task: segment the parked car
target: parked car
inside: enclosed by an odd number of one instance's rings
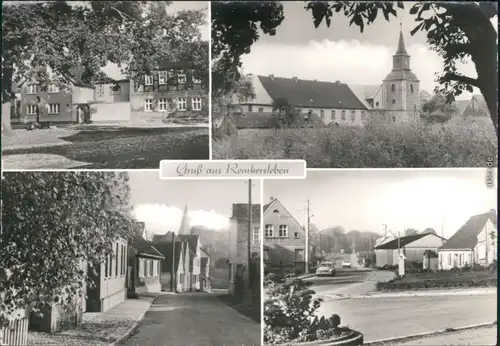
[[[336,271],[332,262],[327,261],[325,262],[321,262],[318,267],[316,271],[316,275],[319,276],[334,276],[336,275]]]
[[[351,268],[352,266],[350,261],[343,261],[342,264],[342,268]]]

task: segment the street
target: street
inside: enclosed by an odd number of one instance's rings
[[[146,314],[144,319],[135,333],[120,345],[137,346],[169,346],[192,345],[207,346],[260,345],[261,333],[261,328],[258,323],[241,315],[235,310],[221,302],[216,294],[198,293],[188,293],[175,295],[163,294],[156,299]]]

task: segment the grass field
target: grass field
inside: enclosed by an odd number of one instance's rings
[[[284,129],[277,131],[270,129],[247,129],[238,131],[238,135],[221,141],[214,142],[212,147],[213,159],[306,159],[309,168],[380,168],[413,167],[485,167],[488,156],[496,157],[498,145],[497,137],[491,122],[481,121],[462,121],[441,125],[369,125],[365,127],[345,127]]]

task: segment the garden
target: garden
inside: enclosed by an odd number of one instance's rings
[[[317,316],[317,312],[322,302],[321,298],[313,298],[315,291],[309,288],[312,283],[301,280],[292,274],[279,275],[271,273],[264,278],[264,285],[266,292],[266,297],[264,303],[264,343],[278,345],[282,344],[291,345],[326,345],[363,345],[363,334],[346,327],[341,326],[341,317],[335,313],[329,317]]]
[[[387,282],[377,282],[377,290],[382,291],[416,290],[419,289],[437,289],[485,287],[497,287],[498,279],[496,263],[494,263],[488,267],[483,267],[478,265],[472,266],[468,266],[461,268],[456,268],[449,270],[444,270],[434,271],[422,269],[423,270],[407,273],[404,277],[399,277]]]
[[[309,168],[383,168],[408,167],[484,167],[487,157],[496,155],[498,142],[496,134],[491,122],[468,120],[457,122],[449,122],[445,124],[429,124],[387,125],[373,124],[362,127],[283,128],[279,129],[241,129],[234,135],[213,142],[212,150],[214,159],[305,159]]]

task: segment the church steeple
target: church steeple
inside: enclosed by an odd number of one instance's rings
[[[404,39],[402,31],[402,23],[400,23],[400,33],[396,55],[408,55],[407,51],[405,46]]]
[[[402,29],[402,23],[400,23],[400,32],[398,44],[396,53],[393,57],[393,71],[407,70],[408,72],[410,69],[410,57],[407,52],[405,45],[404,40]]]
[[[186,204],[185,206],[181,222],[178,233],[180,235],[186,235],[190,234],[190,225],[189,223],[188,208]]]

